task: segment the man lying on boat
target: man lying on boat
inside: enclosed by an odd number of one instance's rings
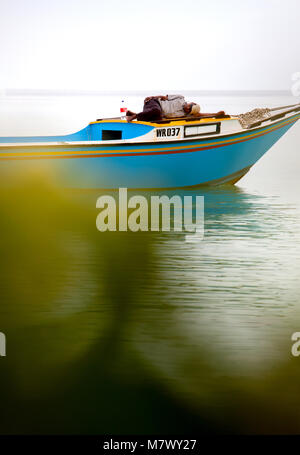
[[[155,121],[160,120],[163,118],[175,118],[189,116],[200,117],[221,117],[225,115],[224,111],[220,111],[216,113],[200,113],[200,106],[194,102],[187,103],[183,95],[167,95],[165,96],[153,96],[145,98],[144,103],[143,111],[139,113],[134,113],[128,110],[126,116],[127,121],[130,122],[135,119],[139,121]]]

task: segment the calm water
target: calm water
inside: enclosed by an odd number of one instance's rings
[[[7,357],[0,358],[1,384],[3,411],[0,420],[0,432],[43,433],[183,433],[187,431],[210,432],[300,432],[300,359],[291,356],[291,334],[300,330],[300,180],[300,124],[296,124],[236,186],[202,190],[188,193],[205,197],[205,239],[198,243],[187,243],[181,233],[99,233],[95,225],[97,211],[95,205],[99,192],[61,191],[43,176],[36,175],[21,181],[9,192],[1,190],[0,248],[1,254],[1,295],[0,330],[7,336]],[[92,98],[1,99],[0,107],[0,135],[71,133],[97,117],[118,115],[120,98]],[[293,98],[236,99],[230,98],[214,99],[196,99],[206,111],[224,108],[230,113],[239,113],[257,106],[273,106],[296,102]],[[139,109],[141,98],[126,99],[129,109]]]

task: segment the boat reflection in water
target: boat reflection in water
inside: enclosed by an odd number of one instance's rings
[[[95,204],[101,192],[62,192],[37,176],[28,181],[22,181],[9,192],[1,192],[1,331],[7,336],[7,357],[0,359],[1,369],[0,383],[3,394],[0,427],[2,433],[133,433],[240,432],[299,432],[299,395],[293,392],[298,389],[299,362],[290,360],[290,334],[295,331],[295,301],[299,298],[298,275],[300,256],[295,241],[299,241],[298,219],[294,212],[275,201],[231,186],[192,192],[178,191],[165,193],[203,195],[205,199],[205,237],[200,243],[186,243],[184,233],[168,232],[98,232],[95,223],[97,212]],[[269,262],[264,259],[268,249]],[[286,232],[293,232],[292,238]]]

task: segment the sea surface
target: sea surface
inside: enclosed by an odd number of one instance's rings
[[[0,433],[7,433],[180,434],[190,431],[201,433],[282,433],[300,432],[300,358],[291,355],[292,334],[300,330],[300,123],[299,121],[272,148],[236,186],[199,189],[188,194],[204,196],[205,231],[203,241],[187,243],[183,234],[174,232],[102,233],[96,229],[98,191],[63,191],[42,175],[33,175],[20,181],[8,191],[1,186],[0,249],[0,329],[7,337],[7,356],[0,358],[0,387],[2,398]],[[70,134],[82,128],[90,121],[109,116],[119,116],[120,96],[30,96],[8,96],[0,98],[0,136]],[[203,112],[223,110],[231,114],[243,113],[255,107],[273,107],[300,102],[295,97],[188,97],[199,103]],[[143,97],[124,97],[128,109],[141,110]],[[185,195],[184,190],[171,193]]]

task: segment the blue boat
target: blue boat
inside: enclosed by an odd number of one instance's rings
[[[300,118],[300,104],[268,110],[273,111],[267,117],[243,126],[239,116],[225,116],[221,118],[194,118],[167,119],[157,122],[146,122],[134,121],[130,123],[120,118],[102,119],[92,122],[85,128],[75,133],[63,136],[21,137],[0,137],[0,174],[9,176],[11,172],[21,171],[25,173],[35,167],[50,170],[58,181],[65,187],[76,188],[115,189],[121,187],[136,189],[162,189],[191,188],[204,185],[234,184],[244,176],[251,168],[279,139]]]

